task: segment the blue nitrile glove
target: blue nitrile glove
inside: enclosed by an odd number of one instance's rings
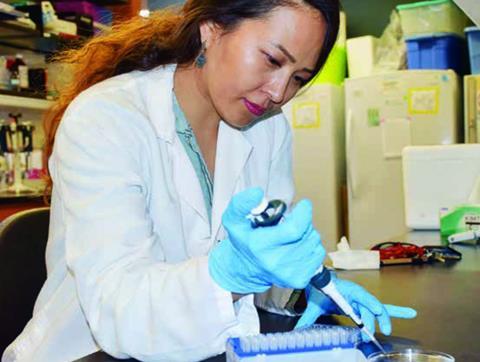
[[[209,255],[209,272],[213,279],[224,289],[235,293],[244,294],[262,292],[274,285],[279,287],[301,289],[307,286],[311,278],[324,260],[325,254],[319,235],[312,226],[312,208],[311,203],[305,200],[298,203],[291,213],[285,216],[282,222],[274,226],[253,228],[250,221],[247,217],[252,209],[260,203],[263,197],[263,191],[257,187],[239,193],[234,196],[223,215],[222,222],[228,234],[228,238],[219,242]]]
[[[383,304],[375,297],[359,285],[353,282],[337,278],[332,275],[332,280],[335,284],[337,289],[351,305],[355,311],[361,318],[366,328],[373,333],[375,332],[375,320],[377,320],[382,333],[390,336],[392,327],[390,317],[407,319],[414,318],[417,314],[415,310],[411,308],[385,304]],[[322,315],[329,314],[339,314],[341,313],[332,300],[323,293],[310,285],[306,288],[307,302],[307,308],[297,323],[295,328],[307,327],[315,323],[316,319]],[[369,341],[369,337],[362,333],[362,338],[365,342]]]

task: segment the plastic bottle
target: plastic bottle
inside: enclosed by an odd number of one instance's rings
[[[17,54],[14,61],[10,63],[9,69],[11,73],[10,83],[12,89],[18,91],[25,90],[29,88],[28,74],[28,68],[26,64],[23,59],[23,54]]]

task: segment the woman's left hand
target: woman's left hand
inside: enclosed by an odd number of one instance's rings
[[[417,313],[413,308],[403,307],[393,305],[383,304],[375,297],[359,285],[350,281],[340,279],[333,277],[332,279],[337,289],[350,304],[358,315],[360,316],[365,326],[371,333],[375,333],[375,321],[378,322],[381,332],[386,335],[390,335],[392,328],[390,318],[397,318],[410,319],[415,317]],[[309,285],[305,291],[307,295],[307,308],[297,323],[295,328],[307,327],[315,323],[316,319],[321,316],[327,314],[342,314],[332,300],[322,292]],[[370,339],[366,335],[362,333],[362,340],[367,343]]]

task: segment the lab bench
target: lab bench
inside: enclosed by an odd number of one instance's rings
[[[419,315],[414,320],[393,320],[393,336],[378,335],[381,343],[389,349],[417,348],[440,351],[453,355],[457,362],[480,362],[480,346],[478,339],[480,328],[479,298],[480,294],[480,246],[466,244],[453,246],[456,250],[462,253],[462,261],[419,265],[401,265],[384,267],[380,270],[354,271],[338,271],[339,277],[352,280],[362,285],[386,303],[414,307]],[[298,318],[280,316],[260,311],[261,332],[279,332],[292,330]],[[432,232],[409,233],[396,241],[412,241],[418,244],[439,244],[439,234]],[[99,352],[78,360],[78,362],[112,362],[117,360],[101,352]],[[331,324],[349,324],[343,317],[323,317],[317,322]],[[371,344],[365,344],[361,348],[366,355],[375,351]],[[225,361],[225,356],[221,355],[205,360],[209,362]]]

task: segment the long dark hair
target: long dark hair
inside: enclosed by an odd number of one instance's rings
[[[209,21],[219,25],[226,31],[232,31],[242,20],[266,17],[274,9],[281,6],[299,6],[302,2],[295,0],[188,0],[183,7],[177,10],[171,8],[153,13],[148,19],[137,17],[115,26],[111,32],[93,38],[79,49],[69,50],[56,56],[57,61],[71,65],[73,74],[69,83],[61,93],[59,99],[46,115],[44,121],[45,139],[44,162],[45,166],[52,152],[56,131],[66,109],[75,97],[84,90],[97,83],[113,76],[136,70],[149,70],[161,65],[172,63],[188,64],[194,61],[201,49],[200,24]],[[315,70],[319,71],[325,62],[336,40],[339,24],[339,0],[303,0],[303,4],[307,4],[321,12],[327,23],[326,37]],[[48,174],[47,193],[51,187],[51,180]]]

